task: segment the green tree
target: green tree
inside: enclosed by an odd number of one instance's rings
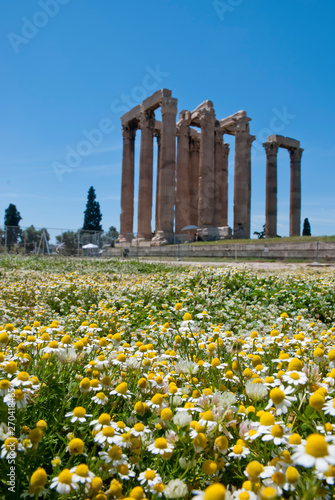
[[[21,230],[19,224],[22,218],[15,205],[10,204],[5,211],[4,225],[6,226],[5,231],[6,229],[6,234],[5,238],[7,246],[10,247],[17,244],[21,234]]]
[[[78,232],[69,231],[65,231],[60,235],[56,236],[56,242],[59,244],[64,243],[65,250],[67,254],[72,255],[76,253],[78,246]]]
[[[253,234],[257,235],[258,237],[258,239],[264,239],[265,237],[265,225],[264,223],[262,231],[258,232],[256,230]]]
[[[107,232],[105,232],[101,239],[103,244],[108,244],[114,246],[114,243],[117,238],[118,238],[119,234],[119,233],[115,227],[113,226],[111,226]]]
[[[305,217],[303,225],[303,229],[302,236],[311,236],[311,226],[307,217],[306,219]]]
[[[87,200],[86,209],[84,213],[84,221],[83,230],[96,231],[102,231],[101,221],[102,219],[102,215],[100,209],[100,204],[96,200],[96,195],[93,186],[89,188]]]
[[[23,231],[22,230],[21,240],[24,246],[26,251],[31,252],[38,248],[39,245],[44,231],[46,239],[48,242],[50,240],[50,236],[48,232],[44,227],[40,230],[34,229],[36,228],[32,225]],[[43,247],[43,243],[41,246]]]

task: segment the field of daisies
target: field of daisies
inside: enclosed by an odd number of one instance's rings
[[[335,288],[334,271],[266,274],[231,268],[173,268],[147,264],[7,257],[0,260],[0,498],[105,499],[141,500],[148,499],[242,500],[334,498],[335,482]]]

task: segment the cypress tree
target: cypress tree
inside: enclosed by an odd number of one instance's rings
[[[84,221],[83,230],[98,231],[102,231],[101,221],[102,219],[102,215],[100,209],[100,204],[96,200],[96,195],[93,186],[89,188],[87,200],[86,209],[84,213]]]

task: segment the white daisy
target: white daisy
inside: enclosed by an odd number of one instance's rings
[[[294,391],[294,387],[287,387],[285,388],[282,384],[278,387],[273,388],[270,392],[270,399],[268,404],[265,410],[267,410],[274,406],[276,407],[277,414],[279,415],[288,413],[288,408],[292,407],[292,401],[296,401],[296,396],[288,396]]]
[[[295,464],[301,465],[307,468],[315,467],[316,471],[321,472],[326,472],[331,465],[335,465],[335,445],[329,445],[328,442],[333,436],[325,437],[320,434],[312,434],[307,437],[306,446],[298,446],[297,452],[292,455],[292,459]]]
[[[80,483],[84,484],[91,483],[93,478],[95,477],[95,474],[91,472],[86,464],[81,464],[79,465],[74,467],[70,469],[70,473],[73,473],[72,480],[72,481],[76,483]]]
[[[57,477],[53,478],[50,486],[50,490],[56,488],[56,491],[62,495],[64,494],[68,494],[72,491],[77,489],[78,487],[77,481],[76,483],[73,478],[74,474],[69,471],[69,469],[64,469]]]

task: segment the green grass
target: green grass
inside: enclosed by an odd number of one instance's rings
[[[34,256],[7,255],[0,258],[0,277],[2,272],[16,269],[23,270],[32,270],[44,272],[59,273],[77,272],[84,273],[128,274],[147,274],[163,272],[177,272],[178,266],[170,266],[158,263],[150,263],[134,260],[119,260],[118,258],[104,259],[89,259],[70,257],[52,257],[44,256],[42,257]]]
[[[320,241],[327,242],[331,242],[335,241],[335,236],[322,236],[318,237],[298,236],[293,237],[274,238],[258,239],[239,239],[223,240],[200,242],[195,242],[191,245],[211,245],[226,244],[230,245],[241,244],[259,244],[282,243],[307,243]]]

